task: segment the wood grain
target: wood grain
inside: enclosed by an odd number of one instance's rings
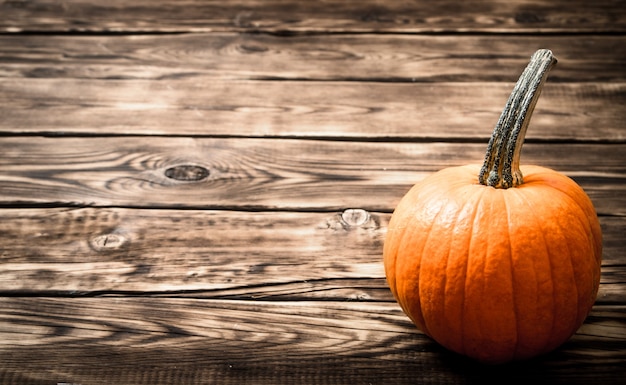
[[[40,385],[307,384],[619,384],[626,378],[626,109],[626,10],[621,1],[452,0],[430,1],[331,0],[317,1],[261,0],[99,1],[9,0],[0,4],[0,384]],[[381,253],[390,213],[411,185],[444,166],[481,162],[488,138],[518,75],[537,48],[551,48],[559,59],[536,109],[521,162],[545,165],[568,174],[586,189],[599,212],[604,246],[599,296],[589,318],[571,340],[551,354],[521,363],[487,368],[450,353],[417,331],[395,302],[385,281]]]
[[[367,221],[359,226],[351,226],[341,219],[341,213],[240,213],[228,211],[128,210],[78,210],[62,211],[35,210],[0,210],[2,218],[2,291],[137,291],[208,290],[301,283],[329,280],[384,278],[381,259],[383,222],[388,216],[372,213]],[[314,291],[314,282],[308,289]],[[345,287],[356,292],[357,288]]]
[[[3,356],[0,379],[19,380],[20,384],[37,384],[61,382],[97,384],[112,383],[135,384],[173,382],[180,384],[216,383],[225,384],[344,383],[449,384],[502,381],[548,381],[552,383],[585,384],[592,380],[610,384],[622,379],[619,368],[624,359],[624,306],[600,306],[594,309],[587,322],[574,337],[555,352],[530,362],[487,368],[477,365],[445,351],[416,330],[395,304],[325,302],[321,303],[129,298],[105,299],[2,298],[0,302],[0,352]],[[609,357],[602,351],[612,351]]]
[[[392,2],[343,0],[287,2],[280,0],[258,0],[214,1],[193,0],[156,2],[148,0],[133,1],[132,5],[123,0],[111,0],[104,3],[91,0],[60,2],[49,0],[32,1],[5,1],[0,4],[0,13],[4,15],[0,23],[0,30],[8,32],[77,31],[176,32],[237,31],[265,31],[277,33],[296,32],[393,32],[397,33],[452,32],[531,33],[561,32],[591,33],[600,32],[624,32],[626,28],[626,14],[619,2],[609,0],[585,1],[558,0],[549,2],[495,0],[487,2],[476,0],[459,2],[452,0],[429,2],[396,1]]]
[[[350,222],[350,212],[320,213],[248,212],[185,210],[83,209],[5,209],[0,211],[0,256],[3,262],[0,272],[0,292],[17,294],[56,293],[67,295],[117,295],[146,293],[219,299],[326,300],[393,301],[385,282],[382,261],[382,246],[390,214],[363,211],[360,222]],[[623,235],[626,231],[626,217],[600,217],[604,238],[602,281],[598,302],[620,304],[626,300],[626,269],[621,252],[624,246]]]
[[[626,60],[626,50],[623,36],[589,36],[582,39],[578,36],[503,36],[496,39],[489,35],[449,36],[366,34],[295,36],[278,36],[259,34],[212,33],[169,35],[78,35],[0,35],[0,77],[25,78],[133,79],[167,80],[190,78],[209,85],[213,79],[256,80],[290,80],[424,82],[502,82],[514,83],[534,51],[540,48],[550,48],[560,61],[550,76],[550,82],[624,82],[626,78],[623,64]]]
[[[233,208],[260,210],[335,210],[351,208],[391,212],[400,199],[412,185],[431,173],[450,166],[482,162],[486,145],[461,143],[402,143],[253,139],[217,139],[153,137],[54,138],[0,137],[0,178],[5,182],[0,185],[0,202],[5,205],[105,206],[191,208]],[[600,214],[625,215],[625,194],[615,192],[624,190],[624,155],[626,148],[624,144],[557,144],[526,143],[522,162],[554,168],[571,176],[585,188]],[[167,170],[178,166],[196,166],[208,170],[206,179],[194,181],[179,181],[166,176]],[[587,160],[601,158],[602,162],[595,163]]]
[[[138,80],[0,79],[0,132],[8,134],[91,135],[167,135],[338,138],[362,139],[477,140],[486,142],[513,87],[507,83],[451,83],[415,84],[356,82],[252,81],[186,80],[150,81]],[[539,102],[528,133],[528,140],[625,142],[626,138],[623,122],[626,118],[626,83],[550,83],[546,87]]]

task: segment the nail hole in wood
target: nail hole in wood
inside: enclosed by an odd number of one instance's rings
[[[210,175],[210,171],[203,167],[195,165],[181,165],[172,167],[165,170],[165,176],[171,179],[182,181],[200,181],[206,178]]]

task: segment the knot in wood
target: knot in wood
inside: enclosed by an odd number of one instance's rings
[[[341,215],[341,219],[347,226],[353,227],[362,226],[368,222],[370,218],[370,215],[368,211],[361,209],[346,209]]]
[[[193,182],[200,181],[208,177],[210,173],[208,169],[204,167],[196,165],[178,165],[180,166],[169,167],[165,172],[165,176],[171,179],[180,181]]]
[[[102,251],[115,250],[122,248],[127,242],[127,238],[121,234],[111,233],[100,235],[95,237],[90,240],[90,244],[94,250],[98,251]]]

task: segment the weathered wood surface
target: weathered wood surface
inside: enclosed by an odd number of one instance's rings
[[[505,383],[623,384],[626,377],[626,76],[626,9],[622,1],[387,1],[367,0],[289,1],[285,0],[183,1],[10,1],[0,2],[0,384],[446,384]],[[487,368],[445,351],[417,330],[392,299],[385,281],[381,255],[386,226],[395,205],[412,184],[442,167],[481,162],[488,137],[518,75],[536,48],[551,48],[560,61],[548,80],[530,127],[521,160],[551,167],[570,175],[586,189],[598,210],[604,236],[600,293],[593,311],[576,335],[555,352],[528,362]]]
[[[127,134],[390,138],[486,138],[495,122],[517,75],[528,59],[528,53],[542,46],[551,46],[562,60],[545,91],[529,134],[529,139],[592,141],[624,141],[625,71],[626,51],[622,38],[593,36],[582,40],[579,36],[531,37],[506,36],[495,41],[488,36],[353,35],[290,37],[259,35],[240,35],[231,33],[152,36],[81,36],[9,35],[0,37],[0,132],[21,133]]]
[[[0,301],[3,311],[0,317],[4,337],[0,346],[10,348],[10,354],[4,356],[0,371],[0,380],[6,383],[35,384],[66,382],[89,384],[151,384],[166,383],[189,384],[301,384],[361,383],[387,383],[391,377],[394,384],[426,384],[521,383],[540,381],[547,384],[589,383],[618,384],[623,380],[624,307],[597,306],[580,332],[560,349],[540,360],[498,367],[477,366],[445,351],[419,333],[395,305],[388,303],[329,302],[311,304],[300,301],[275,302],[185,299],[120,298],[5,298]],[[588,366],[594,359],[598,362],[591,372]]]
[[[354,34],[299,36],[278,36],[261,34],[208,33],[173,35],[89,35],[85,36],[11,35],[0,36],[0,77],[22,78],[137,79],[167,80],[190,78],[200,82],[210,82],[212,78],[239,80],[327,80],[415,82],[515,82],[519,73],[527,64],[529,52],[548,47],[559,54],[559,68],[550,77],[550,83],[559,82],[624,82],[626,78],[623,66],[626,56],[622,38],[618,36],[591,36],[582,38],[578,35],[538,36],[502,36],[495,40],[491,35],[400,35]]]
[[[340,0],[318,1],[250,0],[219,1],[191,0],[173,2],[144,0],[134,0],[131,4],[124,0],[110,0],[103,3],[90,0],[63,2],[48,0],[29,1],[9,0],[0,3],[0,13],[4,15],[0,22],[0,30],[11,32],[49,31],[176,32],[250,31],[281,32],[343,32],[347,31],[412,33],[437,32],[482,32],[499,33],[574,32],[579,33],[626,32],[626,11],[621,0],[597,0],[592,2],[580,0],[553,0],[544,2],[529,0],[493,0],[489,1],[471,0],[461,2],[450,0],[423,3],[419,1]]]
[[[190,210],[93,209],[63,209],[0,210],[0,254],[3,260],[3,268],[0,272],[0,288],[6,293],[32,292],[91,295],[95,293],[178,294],[189,291],[204,298],[271,299],[299,298],[312,299],[394,301],[385,283],[381,256],[385,230],[391,214],[351,209],[341,212],[313,213],[257,212]],[[623,235],[626,231],[626,217],[601,217],[605,246],[599,303],[621,304],[626,302],[626,292],[620,291],[626,278],[621,250]],[[177,255],[173,250],[185,250]]]
[[[416,84],[359,82],[245,81],[202,80],[171,80],[159,81],[133,80],[34,79],[0,79],[0,133],[23,134],[127,135],[224,136],[378,139],[478,140],[485,145],[512,88],[510,83],[422,83]],[[546,86],[528,133],[528,139],[624,143],[626,136],[623,123],[626,118],[626,83],[594,83],[557,83]]]
[[[249,210],[336,210],[353,207],[376,211],[390,212],[412,185],[429,174],[443,168],[462,164],[482,162],[486,145],[482,143],[399,143],[281,139],[197,138],[122,137],[74,138],[13,137],[0,139],[0,178],[9,183],[0,184],[0,204],[8,205],[115,206],[131,207],[234,208]],[[522,154],[524,162],[553,168],[569,175],[585,188],[601,215],[626,215],[626,144],[559,144],[527,143]],[[202,173],[191,180],[180,180],[167,176],[177,168],[194,167]]]

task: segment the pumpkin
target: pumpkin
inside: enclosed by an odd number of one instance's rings
[[[580,186],[567,176],[545,167],[519,165],[520,152],[528,123],[548,73],[556,61],[550,50],[539,50],[534,54],[515,87],[496,126],[488,146],[483,164],[447,168],[430,175],[411,188],[398,204],[389,222],[383,253],[387,282],[397,302],[419,329],[446,348],[479,361],[493,364],[526,359],[552,351],[569,339],[583,323],[595,300],[599,288],[602,234],[596,212],[591,201]]]

